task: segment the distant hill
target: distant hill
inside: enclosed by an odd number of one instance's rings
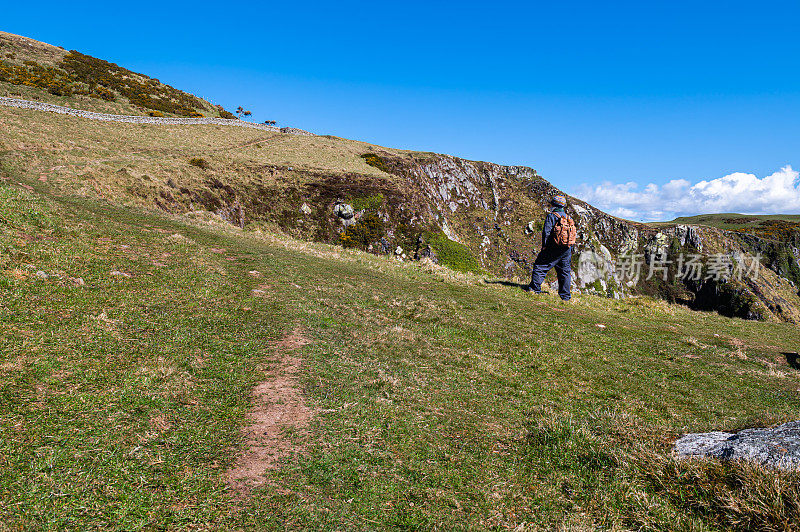
[[[783,214],[767,215],[747,215],[735,213],[722,213],[718,214],[706,214],[687,217],[680,217],[670,222],[666,222],[665,225],[679,224],[700,225],[745,234],[789,244],[796,247],[800,247],[800,215]]]
[[[717,214],[706,214],[684,217],[679,217],[667,223],[672,224],[680,224],[703,225],[728,230],[736,230],[765,228],[779,226],[782,222],[794,225],[800,225],[800,215],[781,214],[769,215],[749,215],[734,213],[721,213]]]

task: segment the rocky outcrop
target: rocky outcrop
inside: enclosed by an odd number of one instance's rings
[[[673,453],[678,457],[708,457],[723,460],[742,460],[773,468],[796,471],[800,470],[800,421],[795,421],[772,428],[758,428],[743,430],[735,433],[723,432],[715,432],[688,434],[676,441]]]
[[[304,136],[313,136],[313,133],[301,129],[290,127],[282,127],[278,130],[282,133],[297,135]]]
[[[616,298],[639,294],[651,295],[703,310],[717,310],[727,315],[751,319],[776,318],[787,321],[800,321],[800,299],[791,294],[776,299],[773,288],[779,282],[768,271],[759,279],[710,279],[705,270],[699,279],[680,277],[678,271],[685,260],[694,257],[706,263],[715,255],[734,263],[747,253],[755,253],[757,248],[718,229],[681,224],[656,228],[613,217],[576,198],[569,198],[568,211],[578,226],[578,242],[573,251],[573,271],[575,287],[586,292]],[[367,156],[381,170],[405,179],[405,201],[416,206],[419,223],[439,230],[450,240],[466,245],[485,269],[508,277],[527,278],[540,245],[539,236],[549,200],[553,195],[565,193],[542,178],[531,168],[470,161],[447,155],[424,154],[407,156],[386,152]],[[641,269],[633,279],[619,265],[625,260],[641,260]]]

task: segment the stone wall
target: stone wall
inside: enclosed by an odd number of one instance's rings
[[[4,97],[0,97],[0,105],[10,107],[51,112],[84,118],[95,120],[145,124],[180,125],[193,125],[197,124],[245,127],[268,131],[299,135],[313,135],[306,131],[288,127],[280,128],[270,125],[253,123],[234,119],[210,118],[183,118],[118,115],[99,113],[82,110],[40,102]]]

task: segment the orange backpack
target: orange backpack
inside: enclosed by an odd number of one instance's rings
[[[553,240],[555,244],[563,246],[570,246],[576,244],[577,236],[577,231],[575,223],[570,217],[557,212],[555,213],[558,219],[553,229]]]

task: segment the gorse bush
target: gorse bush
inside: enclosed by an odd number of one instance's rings
[[[196,167],[203,169],[206,169],[210,167],[209,163],[204,159],[202,158],[196,158],[198,157],[190,159],[189,164]]]
[[[755,227],[749,227],[737,229],[738,232],[750,234],[783,242],[790,241],[797,238],[797,235],[800,234],[800,223],[793,222],[785,220],[764,220]]]
[[[372,213],[367,213],[356,223],[350,226],[341,234],[339,239],[341,244],[346,248],[357,247],[364,249],[371,244],[380,240],[384,233],[384,222],[380,217]]]
[[[131,104],[158,112],[190,117],[203,117],[201,110],[205,109],[204,103],[196,97],[141,74],[136,73],[112,63],[86,55],[76,51],[69,51],[56,67],[47,67],[31,60],[26,60],[20,65],[0,60],[0,81],[16,85],[42,88],[55,95],[67,96],[74,94],[85,95],[107,101],[116,101],[121,97],[127,99]],[[233,118],[232,114],[228,113],[222,109],[219,114],[225,118]]]
[[[224,107],[220,105],[217,105],[216,107],[218,111],[220,118],[227,119],[236,119],[235,115],[232,113],[224,109]]]
[[[128,99],[130,103],[146,108],[183,116],[191,116],[191,113],[203,108],[203,103],[196,97],[167,85],[163,85],[159,81],[131,71],[112,63],[83,54],[74,50],[66,54],[58,66],[68,73],[73,80],[85,83],[92,87],[103,87]]]
[[[25,61],[23,65],[17,65],[0,60],[0,81],[18,85],[42,88],[55,95],[64,96],[72,94],[71,86],[72,80],[62,71],[52,67],[44,67],[32,61]]]
[[[380,170],[387,173],[392,173],[389,167],[383,159],[379,156],[373,153],[366,153],[361,155],[361,157],[367,164]]]
[[[92,96],[108,101],[116,101],[116,96],[113,91],[105,87],[100,86],[96,86],[90,94]]]

